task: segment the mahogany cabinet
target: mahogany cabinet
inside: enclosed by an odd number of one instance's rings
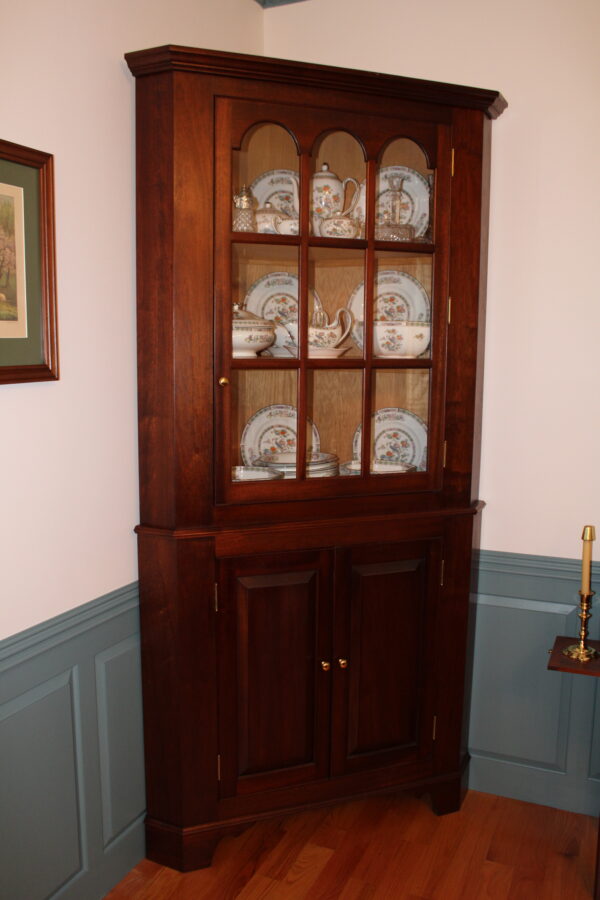
[[[438,813],[459,808],[467,760],[464,726],[467,717],[470,565],[476,523],[490,147],[490,125],[507,104],[498,92],[385,75],[167,45],[126,55],[137,82],[137,205],[140,498],[139,551],[147,794],[147,855],[182,870],[208,865],[218,839],[264,817],[379,791],[411,790],[429,794]]]

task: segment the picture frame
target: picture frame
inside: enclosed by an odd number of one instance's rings
[[[54,174],[53,155],[0,139],[0,384],[55,380],[59,379],[54,212]]]

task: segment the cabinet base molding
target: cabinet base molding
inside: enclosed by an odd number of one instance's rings
[[[231,820],[181,828],[149,817],[145,820],[146,840],[146,857],[159,864],[183,872],[210,867],[218,842],[227,837],[235,837],[259,821],[290,816],[307,811],[379,794],[392,793],[400,795],[411,793],[417,796],[428,796],[432,810],[437,816],[459,811],[466,791],[467,759],[461,771],[435,779],[409,784],[388,786],[358,793],[354,792],[310,803],[250,815]]]

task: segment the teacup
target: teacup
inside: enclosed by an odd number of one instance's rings
[[[319,224],[320,232],[320,236],[328,238],[340,238],[353,239],[359,236],[360,228],[360,223],[350,216],[338,214],[327,218],[322,218]]]
[[[374,321],[373,326],[373,352],[376,357],[384,357],[401,358],[406,357],[415,358],[423,354],[428,348],[430,341],[430,323],[426,322],[396,321]]]
[[[297,217],[285,216],[280,216],[275,222],[275,228],[278,233],[284,235],[299,235],[299,220]]]

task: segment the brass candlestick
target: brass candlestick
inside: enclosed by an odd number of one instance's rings
[[[582,535],[583,543],[582,578],[580,594],[580,608],[579,617],[581,621],[579,636],[579,643],[570,645],[563,649],[562,653],[569,658],[582,662],[586,662],[598,656],[598,651],[586,646],[586,642],[588,634],[588,621],[591,617],[591,599],[595,593],[590,589],[591,569],[591,545],[595,538],[595,526],[585,526]]]

